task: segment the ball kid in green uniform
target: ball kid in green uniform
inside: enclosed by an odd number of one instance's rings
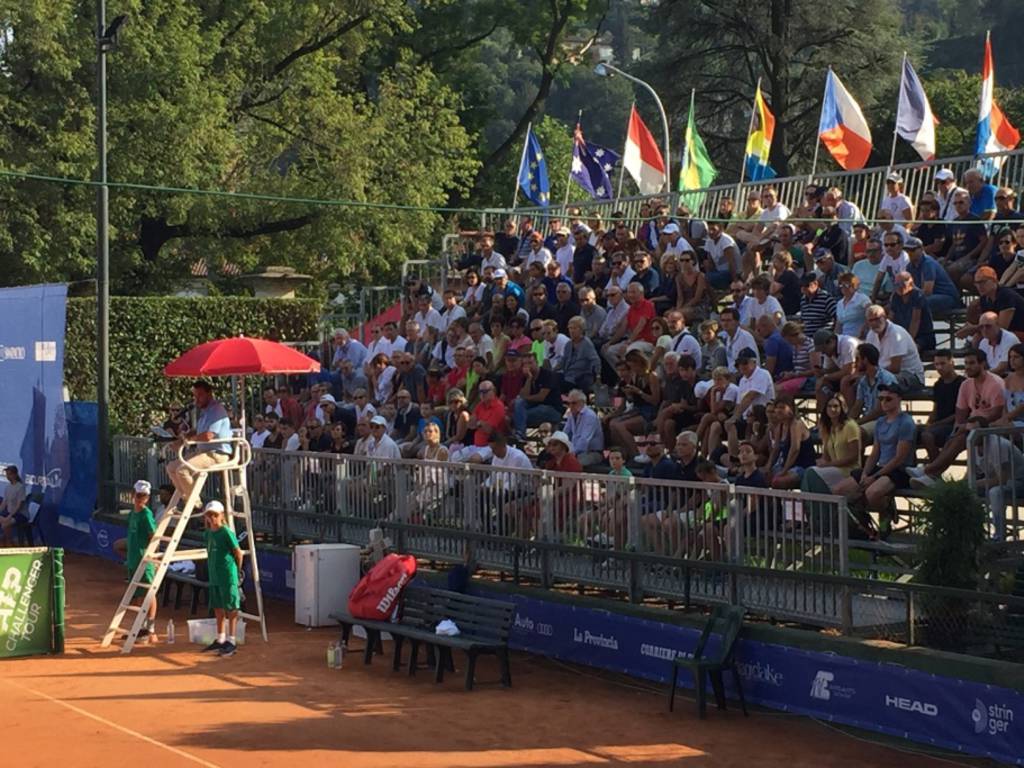
[[[204,509],[204,519],[207,530],[206,537],[209,577],[209,606],[214,609],[217,625],[217,637],[203,652],[216,652],[221,656],[232,656],[236,651],[236,627],[240,603],[243,554],[233,531],[226,526],[224,505],[219,501],[214,500],[207,503]],[[225,632],[225,622],[229,626]]]
[[[156,529],[156,525],[153,513],[149,506],[151,487],[148,481],[140,480],[134,484],[133,508],[128,517],[127,528],[127,539],[124,544],[125,561],[129,579],[133,578]],[[149,606],[146,626],[139,633],[139,638],[148,637],[150,642],[156,642],[155,624],[157,607],[155,595]],[[154,577],[155,568],[153,563],[147,563],[139,580],[143,584],[151,584]],[[146,593],[146,589],[139,587],[135,593],[135,599],[141,601]],[[115,549],[121,549],[116,545],[121,542],[115,542]]]

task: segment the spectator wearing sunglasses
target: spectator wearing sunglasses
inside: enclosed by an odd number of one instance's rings
[[[901,394],[892,384],[879,385],[879,398],[882,414],[875,424],[873,448],[862,470],[854,470],[849,478],[835,486],[834,493],[846,497],[853,503],[864,502],[868,509],[887,512],[893,492],[910,488],[910,476],[907,471],[913,463],[916,427],[910,414],[901,409]]]

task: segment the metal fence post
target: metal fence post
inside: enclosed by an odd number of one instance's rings
[[[839,500],[837,518],[833,523],[838,527],[839,555],[839,569],[842,576],[849,576],[849,562],[848,513],[847,502],[845,498]],[[840,597],[841,631],[845,634],[849,634],[852,630],[853,623],[852,608],[852,595],[849,586],[843,584]]]
[[[744,530],[746,514],[746,510],[740,506],[740,498],[737,493],[735,485],[729,483],[727,494],[731,520],[733,537],[731,561],[735,564],[742,564],[744,555]]]
[[[915,594],[914,590],[910,589],[906,591],[907,601],[907,607],[908,645],[912,646],[917,644],[916,635],[916,613]]]
[[[391,465],[393,480],[392,486],[394,493],[394,515],[399,523],[409,523],[409,490],[412,486],[408,473],[408,467],[404,465]],[[406,543],[407,531],[403,528],[399,528],[396,538],[396,545],[399,552],[406,552]]]
[[[554,478],[544,471],[540,478],[539,486],[540,506],[540,528],[538,538],[542,541],[552,541],[552,536],[554,512],[553,494]],[[547,548],[543,548],[540,553],[541,557],[541,571],[542,583],[545,588],[549,588],[552,584],[552,571],[550,559],[553,553]]]
[[[161,483],[161,479],[159,476],[159,449],[156,444],[151,444],[148,449],[146,457],[147,463],[147,476],[152,484],[153,488],[158,488]]]
[[[627,541],[628,547],[634,551],[640,551],[640,504],[639,491],[633,476],[628,477],[628,496],[629,500],[627,514]]]

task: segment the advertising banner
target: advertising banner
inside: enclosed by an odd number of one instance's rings
[[[769,707],[839,722],[957,751],[1024,766],[1024,692],[930,673],[896,664],[861,660],[848,656],[742,639],[737,652],[738,667],[747,700]],[[512,594],[517,609],[509,642],[513,648],[661,682],[669,681],[673,658],[691,655],[701,631],[622,614]],[[694,680],[682,673],[680,683],[691,688]],[[495,597],[494,591],[477,590],[480,594]]]
[[[4,658],[48,653],[55,649],[54,623],[54,563],[52,551],[45,548],[11,549],[0,551],[0,657]]]
[[[68,439],[63,392],[63,368],[66,298],[66,285],[40,285],[0,289],[0,397],[0,467],[16,465],[29,492],[42,502],[40,506],[30,505],[29,516],[40,515],[44,529],[56,520],[69,471]],[[6,479],[0,473],[0,495],[6,487]]]

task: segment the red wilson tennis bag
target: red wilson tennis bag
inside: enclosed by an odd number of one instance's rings
[[[349,596],[348,610],[352,617],[380,621],[388,621],[396,618],[402,592],[415,575],[417,564],[414,556],[389,554],[363,577],[354,588]]]

